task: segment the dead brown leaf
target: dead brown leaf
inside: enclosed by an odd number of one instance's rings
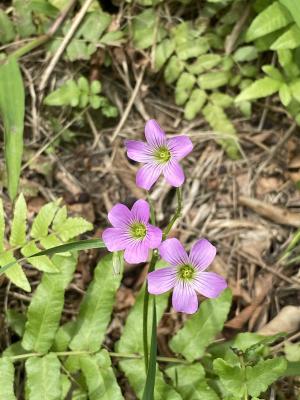
[[[280,312],[268,323],[262,328],[258,332],[259,334],[269,336],[267,335],[272,335],[283,332],[290,333],[297,332],[300,328],[300,306],[293,306],[289,305],[291,306],[286,306],[282,308]]]

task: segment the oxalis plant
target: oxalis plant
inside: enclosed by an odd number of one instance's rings
[[[267,337],[252,333],[240,333],[231,341],[214,340],[221,331],[230,309],[232,296],[223,277],[206,271],[216,255],[216,249],[207,239],[196,240],[188,254],[178,239],[168,237],[175,222],[180,216],[183,201],[181,188],[185,178],[179,161],[192,151],[193,146],[188,136],[167,137],[156,121],[150,119],[145,126],[146,142],[129,140],[125,142],[128,158],[144,164],[137,173],[136,184],[149,192],[161,174],[176,189],[178,203],[176,211],[164,229],[156,226],[155,207],[150,200],[138,199],[130,209],[122,204],[116,204],[107,215],[112,226],[104,230],[102,240],[96,239],[74,241],[75,237],[93,228],[85,219],[68,217],[66,209],[55,202],[45,205],[36,216],[29,233],[26,224],[27,207],[22,194],[16,203],[10,236],[6,241],[3,209],[1,206],[0,231],[1,235],[0,274],[4,273],[16,285],[30,292],[30,286],[22,267],[30,265],[42,271],[43,276],[27,307],[20,312],[6,307],[6,322],[13,335],[14,343],[8,343],[0,359],[0,399],[11,400],[24,398],[28,400],[42,399],[53,400],[67,399],[116,400],[124,398],[117,379],[121,370],[138,399],[173,400],[188,399],[229,400],[266,398],[264,393],[279,377],[288,375],[285,357],[272,357],[270,345],[283,335]],[[120,338],[112,352],[104,342],[113,309],[116,293],[121,283],[124,258],[129,264],[146,262],[150,258],[147,278],[126,321]],[[94,277],[82,299],[78,315],[67,322],[61,318],[64,310],[64,293],[73,278],[79,249],[106,247],[110,253],[101,259],[94,271]],[[168,343],[175,357],[157,356],[157,326],[168,304],[168,293],[172,290],[172,307],[178,312],[191,314]],[[197,293],[207,297],[199,307]],[[23,254],[23,258],[16,257],[18,252]]]

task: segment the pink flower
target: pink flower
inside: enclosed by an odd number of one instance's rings
[[[214,258],[216,253],[216,249],[207,239],[202,239],[196,242],[188,255],[181,244],[178,239],[172,238],[165,241],[160,245],[159,250],[161,257],[171,265],[166,268],[154,271],[148,274],[148,291],[152,294],[160,294],[168,291],[173,288],[172,304],[175,310],[191,314],[195,313],[198,308],[197,292],[209,298],[216,298],[227,286],[225,279],[214,272],[203,272],[210,265]]]
[[[162,239],[162,231],[158,228],[148,223],[150,216],[150,208],[148,203],[144,200],[139,200],[134,203],[130,211],[124,204],[116,204],[108,214],[108,218],[113,227],[105,229],[102,235],[102,239],[110,252],[125,250],[124,257],[128,263],[138,263],[147,261],[149,252],[149,249],[154,249],[158,247]]]
[[[127,149],[127,154],[130,159],[146,164],[138,171],[136,178],[136,184],[140,187],[149,190],[158,179],[162,173],[169,184],[175,187],[180,187],[183,183],[185,178],[183,170],[179,163],[179,161],[192,151],[193,147],[191,140],[186,136],[179,136],[167,139],[164,132],[155,120],[150,120],[146,123],[145,130],[146,142],[130,140],[125,141],[125,145]]]

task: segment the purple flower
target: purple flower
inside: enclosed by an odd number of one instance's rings
[[[128,263],[138,263],[147,261],[148,257],[149,249],[154,249],[158,247],[162,239],[162,231],[158,228],[149,224],[150,210],[149,204],[144,200],[139,200],[134,203],[130,211],[124,204],[116,204],[108,214],[108,218],[113,227],[105,229],[102,235],[102,239],[110,252],[125,250],[124,257]]]
[[[140,187],[149,190],[162,173],[169,184],[175,187],[180,187],[183,183],[185,178],[183,170],[179,163],[179,161],[192,151],[193,147],[191,140],[186,136],[179,136],[167,139],[165,133],[155,120],[149,120],[145,126],[146,144],[145,142],[130,140],[125,141],[125,145],[127,149],[127,154],[129,158],[135,161],[141,162],[145,164],[138,172],[136,178],[136,184]]]
[[[212,272],[203,272],[210,265],[214,258],[216,253],[216,249],[207,239],[202,239],[196,242],[192,248],[189,255],[187,254],[179,240],[172,238],[165,241],[160,245],[159,250],[161,257],[171,265],[166,268],[154,271],[148,274],[148,291],[152,294],[161,294],[173,288],[172,304],[175,310],[191,314],[195,313],[198,308],[197,292],[207,297],[212,298],[217,297],[227,286],[226,282],[224,278]]]

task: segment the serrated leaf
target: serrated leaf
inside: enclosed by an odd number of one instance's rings
[[[1,357],[3,358],[0,358],[0,398],[4,400],[16,400],[15,394],[14,393],[14,368],[13,364],[9,359],[5,358]]]
[[[219,333],[222,329],[231,305],[232,295],[230,290],[226,289],[218,298],[205,300],[200,306],[199,311],[191,317],[170,341],[170,347],[174,352],[182,354],[187,360],[192,361],[201,357],[204,353],[206,348],[214,339],[217,333]]]
[[[16,311],[12,309],[8,309],[6,312],[6,320],[8,325],[18,336],[22,337],[24,332],[25,327],[26,319],[25,315]]]
[[[213,368],[216,373],[220,378],[221,381],[227,392],[234,394],[237,398],[241,398],[244,394],[246,389],[245,384],[245,375],[240,366],[236,365],[231,365],[226,361],[220,358],[218,358],[213,361]]]
[[[93,225],[91,223],[80,217],[70,217],[64,222],[56,226],[56,232],[60,237],[63,241],[67,241],[83,233],[84,233],[93,229]]]
[[[48,351],[52,345],[59,323],[64,303],[64,291],[71,280],[76,266],[77,257],[73,256],[67,257],[57,255],[52,258],[52,262],[60,269],[60,273],[54,274],[44,273],[42,280],[35,292],[27,311],[27,322],[25,327],[25,331],[22,342],[23,347],[27,350],[32,350],[38,352],[44,353]]]
[[[105,335],[107,326],[110,320],[115,300],[115,294],[120,284],[121,276],[123,275],[114,275],[112,269],[112,255],[110,254],[99,262],[94,272],[94,277],[81,304],[77,321],[76,332],[70,344],[70,348],[73,350],[77,350],[98,351],[100,348]]]
[[[258,80],[254,82],[237,96],[236,101],[237,102],[256,99],[269,96],[275,93],[280,89],[281,83],[281,82],[273,79],[269,77],[265,77],[263,78]]]
[[[290,28],[283,34],[272,44],[271,49],[272,50],[290,49],[294,49],[300,46],[300,28],[295,24]]]
[[[297,24],[300,29],[300,4],[298,0],[279,0],[280,3],[288,9],[291,15]]]
[[[22,77],[18,63],[14,57],[9,57],[0,67],[0,114],[3,121],[4,128],[5,150],[5,155],[8,183],[8,190],[11,200],[14,200],[17,194],[23,149],[23,137],[25,106],[25,95]]]
[[[15,204],[14,210],[14,214],[11,228],[11,232],[9,241],[11,246],[23,246],[26,241],[26,229],[27,209],[26,202],[24,197],[22,193],[21,193],[18,198]]]
[[[31,288],[27,278],[22,268],[18,263],[16,259],[13,255],[13,251],[6,251],[0,255],[0,266],[2,267],[8,264],[12,264],[11,267],[4,272],[5,274],[11,281],[13,283],[17,286],[25,291],[30,292]]]
[[[215,391],[210,387],[205,379],[205,373],[204,369],[200,363],[190,365],[180,365],[171,367],[166,369],[166,373],[171,379],[176,389],[182,397],[182,399],[204,400],[218,400],[219,398]]]
[[[194,74],[198,74],[203,72],[203,71],[212,69],[213,68],[219,64],[222,60],[221,56],[217,54],[204,54],[206,55],[199,56],[195,62],[191,64],[187,65],[187,69],[190,73]]]
[[[176,56],[172,56],[166,66],[164,70],[164,78],[167,84],[170,84],[177,80],[184,68],[184,63]]]
[[[217,136],[216,140],[224,149],[228,155],[232,159],[238,159],[240,156],[240,152],[238,143],[238,139],[235,128],[221,107],[216,105],[209,102],[202,111],[203,115],[206,120],[210,125],[215,132]]]
[[[52,400],[56,400],[61,399],[61,391],[60,368],[60,363],[56,355],[51,353],[43,357],[32,357],[28,358],[25,364],[26,378],[26,400],[39,400],[43,399]]]
[[[27,261],[38,270],[51,273],[59,272],[59,270],[53,263],[50,259],[50,258],[44,255],[35,257],[30,257],[33,255],[40,252],[41,251],[37,246],[34,241],[29,241],[21,250],[21,252],[24,257],[28,257]]]
[[[83,373],[88,388],[89,396],[89,400],[97,400],[101,399],[106,400],[119,400],[123,399],[121,391],[116,380],[115,375],[111,366],[111,363],[109,355],[105,349],[93,356],[85,356],[80,358],[80,367]]]
[[[276,1],[273,3],[263,11],[257,15],[257,16],[252,22],[246,34],[246,39],[248,42],[270,33],[278,30],[288,25],[292,20],[291,16],[285,7],[280,4],[280,3]]]
[[[186,103],[184,112],[184,116],[187,120],[191,120],[195,118],[196,116],[200,111],[205,103],[207,96],[206,92],[200,89],[194,89],[191,94],[190,98],[187,103]]]
[[[162,67],[169,58],[173,52],[175,48],[174,42],[172,40],[168,39],[164,39],[157,47],[155,53],[155,69],[158,70]]]
[[[4,251],[4,244],[5,226],[5,218],[4,213],[3,202],[1,198],[0,199],[0,253]]]
[[[39,239],[48,235],[48,230],[53,220],[58,209],[58,202],[52,202],[45,204],[39,211],[33,222],[31,230],[31,234],[30,232],[32,238]]]
[[[271,383],[275,382],[279,377],[283,375],[286,369],[287,365],[286,360],[282,357],[275,357],[277,358],[266,360],[262,360],[257,363],[254,367],[247,366],[246,369],[247,383],[248,393],[252,396],[258,397],[262,392],[266,391]]]
[[[183,105],[187,100],[191,94],[193,87],[195,83],[196,79],[194,75],[184,72],[183,72],[179,78],[176,85],[175,94],[175,101],[177,105]]]
[[[5,12],[1,9],[0,12],[0,43],[3,44],[8,43],[14,39],[15,35],[14,28],[13,24]]]

